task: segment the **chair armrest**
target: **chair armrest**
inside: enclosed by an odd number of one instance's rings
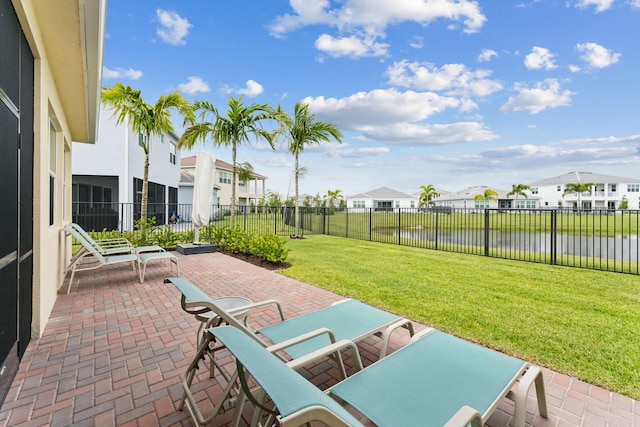
[[[268,347],[268,349],[271,353],[275,353],[283,350],[287,348],[322,335],[327,334],[332,344],[336,342],[335,336],[332,330],[325,328],[320,328],[301,335],[297,336],[281,342]]]
[[[228,313],[232,314],[246,310],[269,305],[274,304],[277,308],[281,318],[281,320],[285,320],[284,314],[280,303],[276,300],[266,300],[255,303],[249,304],[231,309],[227,310]]]
[[[356,367],[358,370],[362,370],[363,367],[360,355],[356,345],[352,341],[344,339],[334,343],[306,355],[305,355],[288,362],[286,364],[294,369],[297,369],[308,364],[327,357],[344,349],[350,349],[353,355]],[[267,350],[272,351],[271,347],[267,347]]]
[[[470,424],[474,427],[481,427],[483,423],[480,413],[476,410],[469,406],[465,405],[452,417],[449,420],[444,427],[460,427],[467,426]]]

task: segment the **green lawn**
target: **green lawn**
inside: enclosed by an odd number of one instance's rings
[[[640,280],[638,276],[522,262],[414,248],[388,245],[321,235],[288,241],[290,269],[282,270],[282,274],[345,296],[355,298],[419,322],[549,368],[640,400]]]

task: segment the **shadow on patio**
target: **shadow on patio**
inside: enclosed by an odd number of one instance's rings
[[[65,426],[73,425],[102,426],[192,426],[188,413],[175,410],[182,395],[180,381],[195,352],[197,321],[180,309],[180,293],[170,284],[162,282],[171,272],[162,262],[148,266],[144,284],[140,284],[135,273],[125,265],[104,268],[90,273],[79,273],[69,295],[65,295],[68,279],[63,287],[43,336],[29,345],[12,386],[0,411],[0,426],[39,425]],[[198,286],[212,297],[241,296],[254,300],[279,299],[288,318],[325,307],[342,297],[219,253],[186,256],[176,253],[179,259],[181,275]],[[547,420],[536,414],[535,391],[531,390],[528,405],[527,426],[640,426],[640,402],[618,395],[569,377],[544,369],[549,415]],[[310,369],[316,385],[335,384],[339,372],[328,361]],[[505,400],[486,424],[493,427],[510,425],[514,407]],[[249,324],[255,327],[276,320],[277,313],[264,309],[251,312]],[[378,349],[378,339],[369,339],[359,346],[366,364],[373,360]],[[407,332],[399,332],[393,338],[391,348],[397,348],[408,340]],[[204,404],[220,390],[216,386],[199,395]]]

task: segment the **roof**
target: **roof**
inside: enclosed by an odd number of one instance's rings
[[[193,156],[183,157],[180,160],[180,168],[195,168],[196,160],[197,156]],[[215,168],[220,169],[227,171],[233,171],[233,164],[217,159],[215,161]],[[267,177],[263,175],[254,172],[252,174],[254,178],[261,179],[266,179]]]
[[[609,183],[640,183],[640,179],[620,177],[590,172],[569,172],[569,173],[545,179],[528,184],[530,187],[537,187],[559,185],[571,183],[592,183],[596,184]]]
[[[23,29],[36,59],[47,57],[47,66],[51,71],[55,86],[61,102],[73,141],[94,143],[96,139],[100,99],[102,64],[106,14],[106,0],[91,1],[77,0],[63,0],[54,2],[50,1],[13,2],[19,16],[24,14],[35,17],[38,26],[30,27],[24,26]],[[29,10],[21,9],[22,3],[28,3]]]
[[[380,188],[363,193],[361,193],[348,197],[350,199],[358,198],[381,199],[414,199],[415,197],[411,195],[386,187],[382,187]]]

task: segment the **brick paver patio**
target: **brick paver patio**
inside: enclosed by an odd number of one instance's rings
[[[148,266],[144,284],[139,283],[134,272],[123,265],[78,274],[69,296],[64,285],[42,338],[31,342],[21,363],[19,371],[0,411],[0,426],[188,426],[193,425],[187,413],[176,410],[181,394],[180,378],[195,353],[195,333],[198,323],[180,309],[180,294],[172,285],[163,283],[170,270],[160,262]],[[288,318],[327,306],[341,297],[219,253],[184,256],[178,253],[181,274],[213,297],[243,296],[256,301],[275,298],[281,302]],[[529,395],[527,424],[537,426],[621,426],[640,427],[640,402],[613,393],[552,371],[544,370],[549,414],[548,420],[538,416],[533,389]],[[322,387],[335,381],[337,370],[327,361],[309,370],[315,383]],[[507,426],[511,421],[513,406],[504,401],[486,425],[493,427]],[[250,325],[256,326],[275,319],[276,312],[255,310],[250,317]],[[367,364],[374,359],[373,352],[377,351],[377,339],[370,339],[360,346]],[[206,405],[220,389],[211,387],[198,395],[202,405]],[[394,337],[392,349],[407,342],[408,334],[403,331]]]

